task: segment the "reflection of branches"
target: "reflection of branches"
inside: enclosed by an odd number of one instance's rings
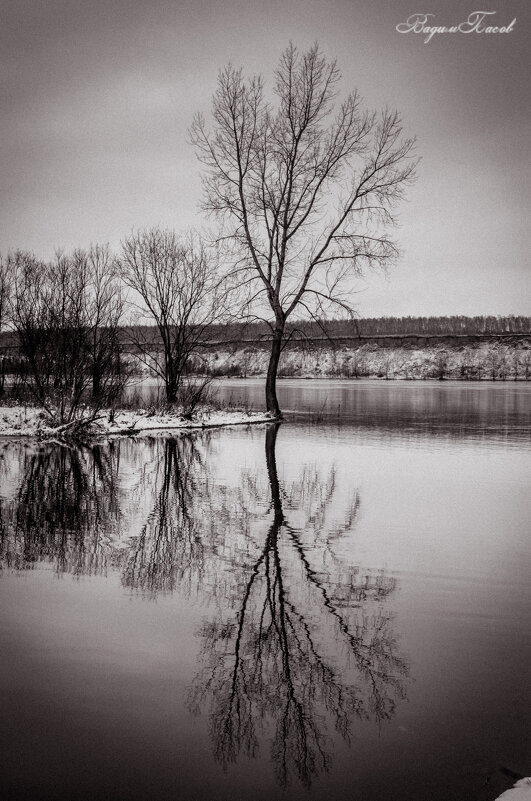
[[[35,452],[20,457],[22,477],[16,498],[0,506],[0,560],[14,568],[26,568],[41,560],[51,560],[59,572],[69,572],[77,575],[103,572],[109,564],[122,569],[122,582],[128,587],[150,593],[175,589],[177,582],[201,576],[204,555],[200,529],[202,518],[200,510],[209,494],[203,451],[192,437],[183,436],[176,439],[157,439],[131,451],[128,441],[81,447],[70,447],[60,443],[47,444]],[[155,495],[150,511],[138,535],[120,543],[120,533],[128,528],[125,508],[120,503],[124,490],[130,507],[134,508],[137,497],[146,504],[146,493]],[[120,453],[133,460],[134,469],[119,480]],[[142,461],[136,465],[134,457],[139,455]],[[147,458],[151,449],[153,456],[152,462]],[[10,456],[10,466],[17,461]]]
[[[106,568],[107,539],[112,531],[116,531],[119,513],[115,479],[117,455],[113,446],[105,449],[98,445],[76,448],[55,444],[42,445],[39,450],[24,456],[23,475],[16,503],[10,502],[7,511],[7,524],[1,533],[0,556],[12,568],[26,568],[44,559],[51,559],[59,572],[70,572],[77,575],[102,572]]]
[[[269,523],[264,542],[250,564],[234,559],[232,569],[237,573],[246,572],[247,579],[235,578],[235,586],[241,592],[236,620],[219,619],[204,625],[201,633],[203,640],[203,668],[196,677],[190,699],[190,707],[197,712],[208,697],[211,701],[211,728],[216,758],[225,766],[241,754],[256,755],[260,733],[269,732],[272,756],[281,786],[287,783],[292,772],[307,786],[315,774],[327,770],[330,759],[325,719],[329,719],[338,733],[349,742],[354,718],[385,720],[393,714],[395,698],[404,695],[401,679],[407,672],[407,664],[396,655],[396,644],[391,628],[391,617],[382,604],[395,587],[394,581],[382,573],[375,577],[342,563],[332,550],[333,539],[353,526],[359,502],[356,494],[341,525],[327,525],[329,508],[335,503],[335,474],[333,470],[323,483],[315,470],[304,469],[300,480],[287,488],[280,485],[276,464],[275,447],[278,426],[271,426],[266,433],[266,463],[270,494]],[[327,569],[319,572],[311,565],[319,553],[331,554]],[[293,517],[307,516],[304,528],[291,526],[284,513],[283,501]]]
[[[189,582],[192,575],[201,576],[204,557],[204,548],[199,526],[201,517],[194,513],[198,495],[206,492],[207,481],[201,451],[196,447],[194,437],[182,436],[176,439],[163,440],[162,465],[156,479],[156,498],[154,506],[139,535],[132,540],[122,579],[126,586],[151,592],[171,591],[186,578]],[[197,468],[201,470],[203,481],[200,489],[196,474]]]
[[[343,492],[336,470],[306,464],[295,481],[280,480],[275,453],[278,425],[267,429],[265,468],[244,467],[235,486],[230,486],[226,476],[216,476],[209,435],[145,440],[141,444],[128,441],[78,448],[49,443],[33,453],[19,447],[22,478],[13,501],[6,495],[0,510],[0,561],[19,569],[50,559],[58,570],[78,574],[101,572],[110,564],[122,570],[122,583],[129,588],[149,594],[179,589],[200,591],[215,602],[218,612],[202,629],[202,666],[191,689],[190,707],[197,712],[207,701],[211,706],[211,730],[216,758],[225,766],[243,753],[254,757],[262,737],[268,739],[279,782],[284,786],[292,775],[307,785],[330,765],[333,731],[349,742],[356,719],[383,720],[392,716],[396,700],[402,696],[407,664],[399,657],[387,602],[396,585],[391,577],[355,566],[335,550],[340,536],[352,531],[360,504],[357,491]],[[120,530],[128,532],[128,539],[119,541]],[[127,514],[119,503],[127,496]]]

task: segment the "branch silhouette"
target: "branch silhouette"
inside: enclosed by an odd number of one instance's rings
[[[123,565],[122,582],[127,587],[153,594],[172,591],[186,583],[189,588],[193,579],[200,582],[204,565],[205,549],[201,527],[201,516],[197,510],[197,504],[208,495],[208,477],[203,457],[194,437],[188,435],[157,441],[157,469],[155,480],[155,502],[139,534],[130,541],[128,553]],[[163,449],[162,455],[158,453],[159,448]]]
[[[49,443],[41,446],[35,451],[26,451],[21,458],[21,480],[15,501],[5,505],[4,522],[0,536],[0,560],[15,569],[26,569],[41,561],[52,561],[58,573],[67,572],[76,575],[104,573],[108,567],[113,537],[118,536],[120,513],[117,483],[118,450],[112,443],[104,447],[100,445],[73,447],[63,444]]]
[[[333,552],[333,539],[353,526],[360,501],[355,492],[343,525],[326,532],[326,512],[334,500],[335,477],[333,470],[324,483],[306,466],[299,480],[289,487],[282,486],[278,476],[275,449],[279,424],[267,428],[265,447],[266,467],[269,486],[268,526],[253,562],[234,562],[231,569],[238,574],[233,587],[240,592],[235,618],[224,618],[222,613],[202,627],[202,667],[196,676],[190,695],[189,708],[197,714],[207,702],[210,707],[210,725],[215,757],[225,768],[241,754],[256,756],[261,738],[269,739],[271,756],[279,784],[285,787],[293,776],[308,787],[315,776],[330,769],[331,743],[327,722],[349,743],[355,718],[383,720],[392,716],[397,698],[405,697],[404,680],[409,670],[406,661],[398,655],[391,614],[382,606],[395,587],[395,581],[381,573],[375,576],[344,564]],[[301,536],[304,532],[291,526],[282,505],[288,497],[290,513],[302,511],[293,505],[295,499],[306,508],[306,525],[311,529],[313,542],[306,544]],[[311,564],[317,553],[328,554],[327,569],[319,571]]]

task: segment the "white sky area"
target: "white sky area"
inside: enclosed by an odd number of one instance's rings
[[[343,74],[342,91],[358,87],[369,108],[391,107],[401,111],[406,134],[418,137],[419,179],[400,208],[396,237],[403,252],[399,263],[387,277],[372,273],[356,285],[359,315],[531,314],[529,257],[531,176],[529,154],[531,5],[523,0],[501,0],[488,6],[494,24],[507,25],[517,19],[510,34],[439,34],[426,44],[422,35],[395,30],[414,12],[434,13],[433,25],[458,25],[478,6],[469,0],[394,0],[282,0],[210,0],[206,2],[147,0],[1,0],[0,5],[0,253],[16,248],[34,250],[41,258],[50,258],[56,248],[70,249],[108,241],[114,249],[131,230],[156,225],[180,230],[207,222],[200,213],[200,166],[186,136],[195,111],[208,112],[219,69],[229,61],[268,80],[290,38],[302,50],[317,40],[327,57],[336,58]]]

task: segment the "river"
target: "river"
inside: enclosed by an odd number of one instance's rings
[[[2,745],[2,799],[209,801],[280,799],[467,801],[494,799],[520,775],[531,774],[529,666],[531,662],[531,491],[531,386],[523,383],[319,381],[285,380],[278,389],[286,419],[283,423],[71,446],[0,440],[0,741]],[[261,408],[262,381],[222,381],[218,394],[225,402]]]

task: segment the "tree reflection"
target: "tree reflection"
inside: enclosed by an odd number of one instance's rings
[[[154,440],[133,451],[135,443],[117,442],[71,447],[64,444],[48,443],[31,452],[19,448],[9,458],[11,472],[16,473],[17,454],[20,477],[15,496],[0,503],[0,563],[15,569],[28,569],[38,562],[51,561],[59,573],[67,572],[76,575],[101,573],[112,567],[120,570],[124,587],[150,594],[173,590],[194,578],[200,580],[204,556],[201,525],[201,508],[208,496],[208,482],[203,450],[192,437],[184,436],[176,439]],[[133,469],[120,478],[120,454],[133,461]],[[130,509],[144,520],[138,535],[131,532],[135,528]],[[134,454],[141,457],[141,463],[134,464]],[[151,450],[153,459],[146,458]]]
[[[177,437],[162,441],[163,454],[157,460],[155,480],[155,499],[152,510],[148,515],[139,535],[131,539],[122,574],[122,582],[125,586],[153,594],[170,591],[186,583],[190,589],[193,580],[200,583],[203,570],[205,550],[201,529],[201,500],[208,496],[208,482],[203,453],[192,436]]]
[[[286,785],[292,772],[307,786],[316,774],[329,769],[330,741],[326,725],[327,718],[343,738],[349,742],[355,718],[374,718],[379,721],[391,717],[397,698],[403,697],[407,664],[398,654],[390,616],[383,603],[395,586],[394,580],[381,573],[373,577],[345,564],[333,552],[330,540],[352,527],[360,501],[355,493],[342,525],[328,530],[325,525],[327,508],[334,502],[334,472],[323,484],[316,471],[303,470],[302,477],[288,488],[282,487],[278,477],[275,452],[278,425],[269,427],[266,434],[266,461],[270,495],[269,522],[262,546],[251,563],[234,560],[235,588],[239,588],[239,607],[235,618],[222,614],[202,627],[203,667],[196,677],[190,699],[191,710],[198,712],[205,701],[211,703],[211,730],[216,758],[225,766],[243,753],[252,758],[257,753],[260,734],[270,736],[272,758],[280,785]],[[306,522],[300,527],[291,526],[282,504],[297,513],[306,512]],[[312,528],[312,542],[304,543],[306,528]],[[314,565],[317,561],[327,565],[319,571]]]
[[[75,574],[100,573],[111,567],[119,570],[124,587],[150,596],[175,590],[199,595],[217,611],[201,630],[201,665],[190,691],[190,709],[196,712],[208,705],[215,756],[225,767],[241,755],[256,756],[261,740],[268,740],[279,783],[285,786],[293,775],[306,785],[329,767],[335,733],[349,743],[356,721],[389,719],[404,691],[407,664],[399,655],[388,603],[396,584],[392,577],[354,565],[344,546],[358,519],[359,493],[344,487],[333,465],[305,464],[291,480],[280,479],[275,454],[278,424],[266,428],[264,462],[234,469],[219,458],[210,435],[119,442],[74,448],[61,444],[45,444],[36,451],[20,448],[18,487],[0,509],[0,561],[14,568],[26,568],[45,560],[53,562],[57,571]],[[251,441],[262,432],[249,432]]]
[[[2,529],[0,533],[0,558],[6,565],[16,569],[24,569],[44,560],[53,560],[58,572],[68,572],[76,575],[100,573],[106,569],[110,538],[118,531],[119,509],[116,481],[118,455],[113,445],[105,448],[99,445],[75,447],[54,443],[44,445],[34,452],[24,452],[22,459],[22,478],[15,503],[5,504]]]

